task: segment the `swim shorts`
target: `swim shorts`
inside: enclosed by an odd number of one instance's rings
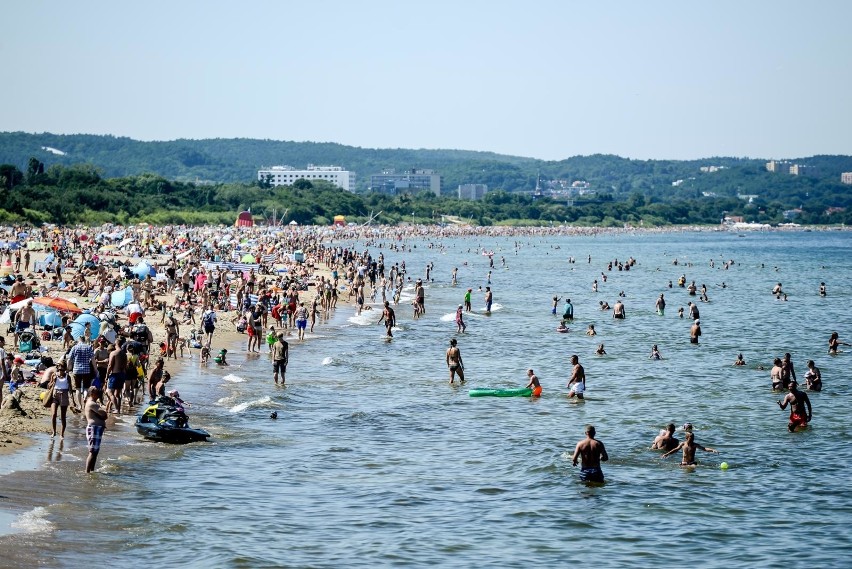
[[[86,429],[86,434],[88,445],[88,450],[92,452],[98,452],[100,448],[102,438],[104,430],[104,426],[94,425],[88,425]]]
[[[536,397],[540,397],[542,392],[542,388],[540,385],[533,388],[532,395]]]
[[[580,395],[584,393],[585,389],[585,386],[583,382],[579,382],[571,385],[569,391],[569,395],[572,394]]]
[[[300,329],[305,329],[307,325],[307,320],[305,319],[298,319],[296,320],[297,328]]]
[[[791,413],[789,423],[796,427],[806,427],[808,423],[806,417],[798,413]]]
[[[601,469],[599,467],[595,468],[585,468],[581,469],[580,473],[580,477],[581,481],[588,482],[597,482],[601,483],[604,482],[604,477]]]
[[[122,372],[116,372],[108,375],[107,387],[111,390],[122,390],[123,388],[126,377],[126,374]]]
[[[287,360],[282,359],[280,360],[273,360],[273,373],[279,373],[283,375],[286,371],[287,364]]]

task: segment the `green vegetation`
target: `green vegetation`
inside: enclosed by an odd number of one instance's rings
[[[602,226],[688,224],[717,224],[725,214],[763,223],[839,224],[852,222],[852,187],[839,183],[840,173],[852,171],[852,156],[817,156],[793,161],[811,167],[809,176],[766,172],[764,159],[716,158],[697,161],[640,161],[605,155],[575,157],[556,162],[478,152],[450,150],[374,150],[324,143],[301,143],[242,139],[158,142],[142,142],[107,136],[0,133],[0,222],[115,223],[196,224],[232,223],[238,211],[250,208],[258,220],[273,217],[302,224],[329,224],[334,215],[346,215],[348,221],[366,222],[372,212],[379,213],[377,223],[440,222],[444,215],[483,225],[545,225],[565,223]],[[258,167],[282,163],[302,167],[308,163],[342,165],[358,173],[358,193],[344,192],[324,182],[300,180],[291,187],[264,188],[254,180]],[[388,169],[433,168],[443,176],[444,196],[425,194],[390,196],[365,192],[370,175]],[[539,173],[544,190],[577,180],[587,181],[592,193],[555,198],[531,196]],[[485,183],[491,191],[480,202],[454,199],[455,187],[465,183]],[[702,166],[723,167],[715,172],[700,171]],[[58,155],[41,147],[55,148],[67,154]],[[783,212],[801,209],[786,219]]]

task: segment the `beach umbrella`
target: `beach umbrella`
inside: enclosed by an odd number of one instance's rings
[[[241,262],[246,263],[255,263],[256,259],[254,255],[250,254],[246,254],[241,258]]]
[[[75,303],[67,299],[58,297],[54,298],[50,297],[37,297],[32,299],[34,304],[37,304],[57,310],[75,313],[81,313],[82,311]]]
[[[142,261],[131,269],[133,273],[141,279],[143,279],[148,275],[152,276],[156,275],[156,272],[151,265],[144,261]]]
[[[96,338],[100,332],[101,324],[100,320],[96,316],[89,314],[81,314],[70,324],[72,337],[76,340],[85,333],[85,323],[91,323],[92,338]]]

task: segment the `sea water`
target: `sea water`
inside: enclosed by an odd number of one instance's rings
[[[212,432],[211,443],[172,446],[142,441],[128,416],[106,432],[97,475],[84,475],[85,437],[75,416],[57,461],[57,442],[37,441],[46,459],[38,472],[25,468],[2,477],[1,522],[11,525],[0,539],[2,565],[76,567],[85,564],[210,567],[478,566],[515,567],[566,565],[573,562],[602,566],[848,567],[852,513],[848,353],[827,356],[827,338],[835,329],[847,341],[852,335],[848,288],[852,271],[852,232],[727,233],[710,231],[561,237],[421,239],[404,242],[410,253],[383,249],[387,265],[405,260],[412,283],[434,262],[426,292],[426,315],[413,320],[411,285],[398,307],[394,339],[387,341],[378,303],[362,314],[343,304],[302,343],[292,340],[286,387],[274,386],[268,354],[252,355],[229,345],[229,368],[193,364],[177,372],[172,382],[188,402],[192,425]],[[807,431],[790,434],[768,378],[773,359],[790,351],[801,382],[810,358],[821,368],[825,390],[810,394],[815,416]],[[698,452],[698,468],[680,469],[678,455],[664,459],[647,447],[668,422],[694,424],[697,443],[720,450],[720,455]],[[609,451],[604,486],[580,483],[570,455],[590,422]],[[689,343],[690,319],[677,317],[677,308],[698,300],[676,285],[680,275],[707,287],[710,303],[698,302],[703,333],[698,347]],[[545,388],[542,398],[469,398],[469,387],[522,387],[532,367]],[[571,354],[577,354],[587,373],[587,398],[583,403],[565,397]],[[444,351],[456,337],[465,363],[466,385],[449,385]],[[552,296],[571,299],[576,317],[566,335],[555,332],[560,317],[551,315]],[[467,288],[473,288],[473,312],[465,314],[467,333],[457,334],[453,315]],[[619,322],[597,308],[603,299],[613,306],[623,290],[627,319]],[[496,310],[485,314],[483,294],[489,269]],[[638,261],[629,271],[607,270],[608,260]],[[661,292],[668,302],[664,317],[657,315],[653,304]],[[779,281],[789,298],[783,302],[769,292]],[[654,343],[665,359],[648,359]],[[458,286],[450,286],[452,268],[458,267]],[[493,269],[481,249],[495,251]],[[607,356],[595,356],[597,344],[604,342]],[[748,365],[731,366],[739,352]],[[829,296],[817,295],[824,280]],[[594,323],[598,336],[583,334]]]

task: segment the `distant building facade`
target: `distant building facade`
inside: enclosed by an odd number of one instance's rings
[[[774,173],[783,172],[788,173],[789,171],[790,163],[787,161],[780,161],[772,160],[766,163],[766,170],[770,172],[776,172]]]
[[[846,172],[841,174],[841,183],[845,184],[849,184],[852,185],[852,172]]]
[[[441,176],[430,169],[412,169],[397,173],[393,170],[387,170],[380,174],[371,176],[370,191],[383,193],[391,195],[397,195],[403,193],[419,193],[423,191],[429,191],[437,196],[441,196]]]
[[[314,180],[323,180],[331,183],[349,192],[354,192],[355,186],[355,173],[338,166],[316,166],[309,163],[306,170],[299,170],[289,166],[273,166],[258,170],[258,181],[267,182],[273,186],[291,185],[299,179]]]
[[[804,175],[813,176],[815,172],[814,168],[806,165],[793,164],[789,168],[789,174],[796,176]]]
[[[487,184],[463,184],[458,186],[458,199],[475,200],[481,200],[488,191],[488,187]]]

